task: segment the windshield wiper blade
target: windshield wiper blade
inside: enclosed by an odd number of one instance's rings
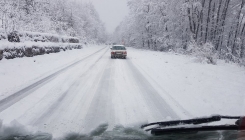
[[[153,125],[159,125],[164,127],[167,126],[173,126],[183,124],[198,124],[209,123],[219,121],[223,118],[224,119],[239,119],[242,117],[225,116],[216,115],[214,116],[202,118],[200,118],[185,120],[180,120],[172,121],[160,122],[152,123],[144,125],[141,126],[141,128],[147,127]]]
[[[165,129],[157,128],[151,130],[151,134],[158,136],[156,135],[159,135],[174,134],[183,133],[181,134],[186,133],[201,132],[208,131],[212,131],[229,130],[241,130],[239,126],[235,125],[218,125],[216,126],[203,126],[187,127],[183,127],[169,128]]]
[[[146,129],[145,131],[151,131],[152,134],[157,135],[162,135],[172,133],[179,133],[184,132],[182,133],[190,132],[207,131],[226,130],[245,130],[245,117],[240,117],[226,116],[216,115],[210,117],[200,118],[185,120],[168,121],[164,122],[160,122],[152,123],[144,125],[141,126],[142,129],[152,126],[153,128]],[[214,122],[221,121],[221,119],[235,119],[237,120],[235,124],[236,125],[230,125],[202,126],[198,126],[199,124],[208,123]],[[179,125],[191,125],[193,126],[184,127]],[[167,128],[169,127],[175,127],[173,128]]]
[[[221,119],[221,116],[217,115],[218,116],[213,116],[204,118],[200,118],[185,120],[168,121],[164,122],[160,122],[152,123],[144,125],[141,126],[141,128],[147,127],[153,125],[159,125],[163,127],[169,126],[173,126],[181,124],[200,124],[213,122],[222,120]]]

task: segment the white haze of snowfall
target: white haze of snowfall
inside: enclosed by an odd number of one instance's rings
[[[78,37],[82,43],[100,44],[106,42],[123,44],[133,48],[128,48],[128,56],[127,60],[110,59],[110,53],[109,46],[101,45],[89,45],[80,50],[75,50],[27,58],[18,58],[11,60],[4,59],[0,61],[0,114],[1,124],[0,134],[6,133],[9,124],[13,124],[14,130],[21,131],[20,126],[29,127],[58,136],[71,132],[78,133],[88,133],[102,123],[107,122],[108,130],[113,130],[114,126],[120,125],[126,127],[133,126],[132,124],[179,119],[184,119],[215,114],[230,115],[244,115],[244,97],[245,85],[244,57],[245,29],[244,10],[245,0],[129,0],[130,13],[118,27],[113,35],[109,38],[97,12],[91,3],[82,3],[78,1],[54,0],[28,0],[24,1],[8,0],[0,0],[0,23],[1,33],[6,34],[13,31],[24,31],[50,33],[62,35]],[[15,97],[10,95],[20,92],[22,96]],[[8,42],[6,48],[14,45]]]

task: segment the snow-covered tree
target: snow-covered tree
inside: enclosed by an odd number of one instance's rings
[[[82,38],[85,42],[89,41],[104,42],[106,41],[106,33],[104,25],[101,20],[97,12],[94,7],[91,3],[82,3],[81,1],[63,0],[0,0],[0,28],[6,32],[19,31],[45,32],[48,33],[56,33],[64,35],[75,36]]]
[[[129,0],[128,5],[130,9],[130,14],[119,26],[115,32],[114,39],[115,42],[119,41],[131,46],[165,51],[182,49],[182,51],[187,51],[189,42],[195,41],[198,46],[206,47],[211,45],[203,45],[212,43],[214,47],[212,51],[217,52],[220,58],[244,58],[245,32],[245,0],[170,0]]]

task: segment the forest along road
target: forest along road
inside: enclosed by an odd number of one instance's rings
[[[14,120],[23,125],[36,127],[38,130],[58,135],[64,134],[70,132],[87,133],[101,124],[107,123],[110,129],[117,125],[122,125],[128,127],[143,123],[173,119],[178,119],[184,115],[179,112],[185,112],[188,117],[189,113],[174,103],[169,106],[169,100],[164,99],[167,95],[162,96],[167,91],[156,89],[154,84],[138,66],[133,63],[130,54],[131,48],[127,48],[129,54],[127,59],[111,59],[109,46],[97,46],[94,52],[87,56],[41,79],[30,85],[25,87],[9,96],[4,99],[0,100],[0,118],[5,123],[9,123]],[[136,54],[137,50],[133,49]],[[151,73],[146,74],[151,76]]]

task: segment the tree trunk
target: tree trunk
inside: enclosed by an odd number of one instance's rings
[[[233,30],[233,26],[231,26],[231,29],[230,29],[228,38],[227,42],[227,46],[231,45],[230,44],[232,34]]]
[[[220,20],[220,13],[222,2],[222,0],[219,0],[219,5],[217,13],[216,24],[214,33],[215,47],[216,51],[218,49],[218,45],[217,42],[218,44],[217,40],[217,36],[216,38],[218,30],[219,26],[218,27]]]
[[[236,46],[236,42],[238,34],[239,25],[240,21],[240,18],[241,12],[244,6],[245,2],[245,0],[242,0],[241,6],[238,13],[237,17],[236,21],[237,19],[236,30],[235,35],[232,47],[232,54],[237,55],[235,54]]]
[[[193,30],[193,37],[196,41],[196,34],[195,36],[196,30],[196,24],[195,19],[196,7],[194,11],[193,6],[192,4],[192,16]]]
[[[220,29],[218,30],[219,32],[218,31],[219,35],[218,44],[219,42],[218,48],[219,52],[221,49],[222,44],[223,46],[223,41],[219,39],[223,39],[223,36],[225,35],[223,35],[225,23],[228,9],[230,1],[231,0],[226,0],[225,3],[222,13],[221,20],[222,21]]]
[[[201,37],[200,37],[202,41],[203,33],[203,26],[204,14],[203,13],[205,5],[206,0],[202,0],[202,10],[200,15],[201,17],[200,16],[201,20],[201,32],[200,30],[201,34]]]
[[[242,43],[241,47],[240,58],[243,58],[244,56],[244,49],[245,41],[244,37],[245,31],[245,24],[244,22],[243,27],[241,33],[242,38],[241,36],[242,39]]]
[[[190,8],[187,9],[189,21],[189,25],[191,33],[195,32],[193,30],[193,29],[191,16],[191,12]]]
[[[143,49],[145,47],[144,36],[143,38],[144,33],[142,31],[142,41]]]
[[[212,15],[212,21],[211,26],[212,24],[211,30],[211,34],[210,39],[213,43],[214,35],[215,21],[215,3],[213,4]]]
[[[243,58],[244,56],[244,48],[245,42],[244,44],[245,40],[243,39],[242,38],[242,43],[241,47],[240,58]]]
[[[212,0],[209,0],[208,14],[207,17],[206,29],[205,36],[205,42],[206,44],[207,40],[209,32],[208,32],[210,20],[210,16],[211,6]]]

